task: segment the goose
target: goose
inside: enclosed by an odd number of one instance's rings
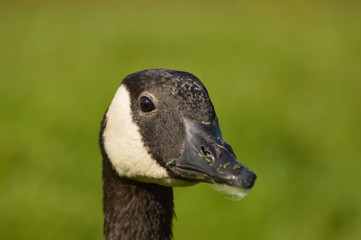
[[[254,184],[256,177],[254,173],[237,160],[232,148],[223,139],[213,105],[205,87],[197,77],[187,72],[163,69],[150,69],[128,75],[121,83],[102,120],[99,141],[102,156],[103,200],[104,224],[104,236],[106,240],[131,239],[172,239],[172,219],[174,214],[173,193],[172,187],[190,186],[200,182],[213,183],[233,189],[249,190]]]

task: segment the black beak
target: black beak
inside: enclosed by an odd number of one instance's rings
[[[220,131],[217,118],[210,124],[196,122],[185,118],[186,134],[184,152],[180,157],[168,163],[168,168],[173,176],[190,181],[215,183],[238,187],[245,189],[250,189],[254,184],[257,175],[250,170],[241,163],[237,161],[236,157],[230,145],[229,145],[224,141]]]

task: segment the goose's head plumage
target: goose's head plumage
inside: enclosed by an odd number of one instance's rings
[[[224,140],[219,129],[218,120],[213,106],[206,89],[199,79],[190,73],[161,69],[152,69],[135,73],[126,77],[118,89],[104,117],[101,134],[101,146],[104,153],[119,176],[142,182],[153,183],[165,186],[185,186],[200,182],[210,182],[248,189],[252,187],[257,176],[237,160],[231,147]]]

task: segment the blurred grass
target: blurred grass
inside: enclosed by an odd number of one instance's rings
[[[360,4],[355,2],[318,1],[292,2],[277,1],[252,3],[228,0],[209,3],[205,1],[180,3],[133,1],[98,3],[94,1],[79,1],[62,3],[37,1],[1,2],[0,9],[0,133],[0,239],[102,239],[101,188],[101,161],[97,143],[100,120],[122,78],[129,73],[148,68],[161,67],[189,71],[200,77],[207,87],[217,111],[224,137],[233,147],[239,159],[257,173],[259,177],[255,187],[245,199],[239,202],[230,201],[206,184],[175,189],[177,218],[174,222],[174,239],[361,239],[361,194],[357,187],[361,180],[359,172],[361,165],[361,96],[361,27]]]

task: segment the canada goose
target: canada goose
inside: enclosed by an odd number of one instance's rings
[[[232,149],[223,139],[218,125],[218,121],[212,104],[206,89],[199,79],[190,73],[163,69],[152,69],[134,73],[128,76],[123,80],[105,114],[101,125],[100,140],[100,146],[103,159],[103,187],[104,235],[107,240],[128,239],[172,239],[173,195],[172,187],[179,186],[188,186],[201,182],[215,183],[249,190],[253,185],[257,175],[237,161]]]

